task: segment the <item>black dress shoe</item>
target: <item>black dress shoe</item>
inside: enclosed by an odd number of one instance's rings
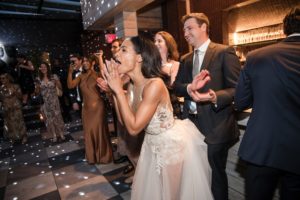
[[[127,156],[121,156],[121,157],[115,160],[114,161],[115,164],[119,164],[124,162],[128,160]]]
[[[129,164],[131,165],[126,166],[123,171],[123,174],[127,174],[133,171],[134,169],[133,165]]]

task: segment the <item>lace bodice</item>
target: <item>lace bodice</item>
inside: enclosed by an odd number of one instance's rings
[[[145,145],[151,149],[153,158],[156,162],[155,166],[157,173],[161,174],[161,169],[165,166],[171,164],[177,163],[182,161],[183,157],[184,141],[183,135],[180,132],[182,131],[176,131],[176,122],[173,116],[172,108],[169,104],[165,106],[158,106],[157,110],[149,124],[145,130],[146,134],[144,140]],[[143,153],[144,149],[143,147],[141,153]]]
[[[173,111],[171,106],[165,105],[166,106],[159,105],[161,106],[158,106],[156,111],[153,117],[148,125],[145,130],[146,132],[146,134],[156,135],[161,134],[172,126],[174,122]]]

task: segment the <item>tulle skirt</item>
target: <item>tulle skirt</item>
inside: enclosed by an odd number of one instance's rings
[[[132,200],[209,200],[213,199],[211,191],[211,171],[207,157],[207,146],[204,142],[204,137],[190,120],[186,119],[187,120],[175,120],[174,125],[166,131],[157,135],[146,134],[144,140],[142,147],[133,182],[131,197]]]

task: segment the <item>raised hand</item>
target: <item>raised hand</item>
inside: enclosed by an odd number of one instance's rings
[[[196,91],[204,87],[207,83],[207,82],[211,80],[210,76],[209,75],[209,71],[207,70],[202,70],[200,73],[195,76],[192,83],[190,88],[192,91]]]
[[[103,50],[99,50],[99,52],[94,54],[97,56],[99,56],[97,57],[102,59],[103,54]]]
[[[99,77],[98,79],[97,77],[97,81],[96,79],[98,87],[101,87],[99,88],[105,92],[111,92],[111,91],[107,83],[104,79],[104,78]]]

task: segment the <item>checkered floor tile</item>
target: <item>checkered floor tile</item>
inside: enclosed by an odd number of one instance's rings
[[[0,144],[0,199],[11,200],[35,199],[36,200],[77,199],[108,199],[112,200],[125,199],[130,199],[130,189],[131,185],[124,182],[127,177],[121,172],[128,164],[127,162],[119,164],[112,163],[104,165],[89,165],[85,160],[85,156],[82,126],[80,121],[76,121],[66,125],[65,141],[52,142],[49,135],[46,134],[44,130],[36,130],[29,132],[28,144],[11,144],[7,141],[2,140]]]

